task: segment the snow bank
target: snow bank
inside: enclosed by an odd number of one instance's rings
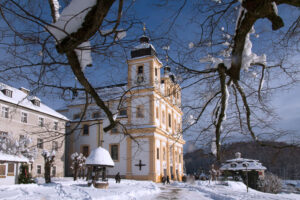
[[[109,185],[108,189],[99,189],[92,187],[87,187],[87,182],[82,180],[74,181],[68,178],[53,178],[54,182],[49,184],[36,184],[20,185],[0,186],[0,193],[1,199],[49,199],[47,200],[62,199],[67,200],[76,199],[80,200],[82,199],[105,200],[119,200],[144,199],[143,196],[152,196],[156,194],[160,191],[156,184],[150,181],[121,180],[121,184],[116,184],[113,179],[109,179]]]

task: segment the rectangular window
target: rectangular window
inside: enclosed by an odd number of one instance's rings
[[[168,114],[168,118],[169,126],[170,128],[172,124],[171,118],[171,114]]]
[[[37,165],[37,174],[39,174],[39,176],[42,172],[41,173],[42,168],[41,170],[41,165]]]
[[[40,117],[39,118],[39,122],[38,123],[40,127],[44,127],[44,118]]]
[[[23,141],[25,137],[24,135],[20,135],[19,137],[19,141]]]
[[[58,130],[58,122],[54,122],[54,130]]]
[[[52,150],[58,151],[58,142],[56,141],[52,141]]]
[[[159,160],[159,148],[157,148],[157,160]]]
[[[156,67],[155,70],[155,76],[159,75],[158,74],[157,71],[158,71]]]
[[[0,178],[5,178],[6,174],[6,165],[0,165]]]
[[[89,146],[88,145],[84,145],[83,147],[82,145],[82,154],[86,157],[90,156],[89,155]]]
[[[2,117],[5,118],[9,118],[9,108],[7,107],[2,107]]]
[[[21,115],[21,122],[26,123],[27,123],[27,118],[28,114],[24,112],[22,112]]]
[[[42,149],[43,149],[43,139],[38,138],[37,141],[37,148]]]
[[[54,178],[56,175],[56,166],[53,166],[52,169],[52,173],[51,173]]]
[[[83,135],[89,135],[89,125],[85,124],[83,126]]]
[[[138,106],[136,109],[136,117],[139,118],[144,118],[144,110],[142,106]]]
[[[100,118],[100,112],[95,112],[92,114],[92,118],[96,119],[94,118]]]
[[[119,133],[119,129],[117,124],[115,127],[111,129],[111,133]]]
[[[119,160],[119,156],[118,147],[120,146],[116,145],[111,145],[111,150],[110,148],[111,152],[111,156],[114,161],[118,161]]]
[[[6,132],[0,131],[0,139],[6,138],[8,136],[8,132]]]
[[[80,113],[75,114],[73,116],[73,120],[79,119],[80,117]]]
[[[162,123],[165,124],[165,113],[166,112],[162,111]]]
[[[122,116],[127,116],[127,109],[126,108],[122,108],[121,110],[120,108],[119,115]]]
[[[139,66],[138,69],[138,74],[143,74],[143,66]]]
[[[8,174],[6,175],[10,176],[14,176],[14,163],[8,163]]]

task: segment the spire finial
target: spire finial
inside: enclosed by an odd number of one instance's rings
[[[143,28],[144,36],[146,33],[146,26],[144,22],[143,24]]]
[[[170,49],[169,45],[167,45],[163,47],[163,50],[167,51],[166,52],[166,62],[168,65],[168,50]]]

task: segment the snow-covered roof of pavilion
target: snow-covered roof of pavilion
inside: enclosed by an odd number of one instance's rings
[[[53,109],[42,103],[40,99],[39,98],[35,96],[31,96],[25,92],[29,92],[29,90],[25,91],[24,93],[25,88],[22,88],[22,90],[12,87],[0,82],[0,100],[19,106],[23,107],[53,116],[61,119],[68,120],[68,118],[57,112]],[[5,90],[9,90],[12,92],[11,97],[7,95],[5,95]],[[39,101],[39,105],[35,105],[33,101],[35,100]]]
[[[22,155],[12,155],[1,152],[0,153],[0,161],[16,162],[28,163],[29,161],[30,160]]]
[[[266,167],[262,166],[262,164],[257,160],[241,158],[241,154],[242,153],[239,152],[235,153],[236,158],[234,159],[227,160],[221,167],[220,170],[224,171],[226,170],[231,171],[235,171],[244,170],[242,171],[251,170],[266,170]]]
[[[114,163],[108,151],[105,149],[101,147],[97,147],[99,148],[94,149],[87,158],[85,163],[87,164],[85,165],[96,165],[100,166],[113,167],[114,165]]]

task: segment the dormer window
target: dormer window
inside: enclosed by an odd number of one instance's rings
[[[40,107],[40,101],[38,100],[33,100],[33,102],[32,100],[33,104],[39,107]]]
[[[143,66],[139,66],[138,69],[138,74],[143,74]]]
[[[12,91],[8,89],[3,89],[2,91],[4,95],[9,96],[7,97],[12,97]]]
[[[40,99],[34,96],[31,98],[31,102],[36,106],[40,107]]]

